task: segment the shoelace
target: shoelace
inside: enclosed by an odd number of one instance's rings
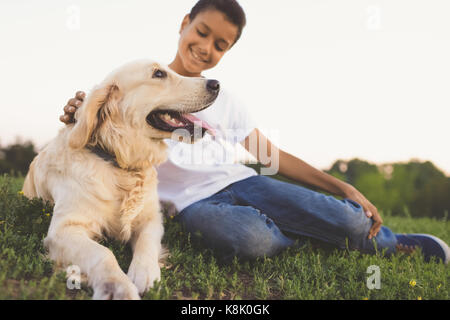
[[[416,250],[416,246],[412,245],[410,246],[401,244],[397,244],[396,247],[398,251],[403,252],[410,254]]]

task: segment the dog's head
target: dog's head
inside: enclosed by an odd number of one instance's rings
[[[191,114],[205,109],[214,102],[219,92],[219,81],[200,78],[192,78],[180,76],[165,66],[156,62],[147,60],[126,64],[110,74],[102,83],[94,88],[88,95],[82,106],[75,114],[76,123],[72,129],[69,139],[69,146],[74,149],[80,149],[88,145],[92,146],[99,145],[105,150],[115,154],[119,163],[129,167],[125,162],[131,158],[131,152],[142,153],[146,144],[156,143],[161,145],[162,139],[176,137],[173,132],[183,130],[194,140],[194,123],[201,126],[201,136],[208,130],[214,131],[206,122],[201,121]]]

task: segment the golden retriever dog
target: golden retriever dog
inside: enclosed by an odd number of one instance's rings
[[[194,124],[201,124],[202,134],[213,129],[190,113],[200,111],[213,103],[219,93],[219,84],[216,80],[182,77],[159,63],[145,60],[126,64],[110,74],[101,84],[93,88],[75,115],[76,122],[61,129],[56,137],[34,159],[24,183],[23,191],[28,198],[39,197],[54,203],[54,212],[44,244],[48,250],[50,258],[61,266],[76,265],[87,278],[94,291],[93,299],[137,299],[160,279],[159,257],[162,251],[161,242],[163,231],[162,217],[157,192],[157,175],[155,167],[166,159],[166,145],[162,139],[171,138],[176,130],[183,129],[194,139]],[[124,241],[130,241],[133,252],[133,256],[127,275],[122,271],[112,252],[95,241],[105,235]]]

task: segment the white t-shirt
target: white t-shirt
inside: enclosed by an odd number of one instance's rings
[[[256,171],[236,161],[242,149],[239,145],[256,127],[245,106],[221,88],[220,92],[215,102],[209,108],[193,114],[198,118],[207,122],[216,132],[215,138],[208,134],[194,144],[189,144],[169,139],[165,139],[168,149],[168,160],[157,168],[158,174],[158,192],[161,201],[172,202],[179,212],[193,203],[211,196],[232,183],[257,175]]]

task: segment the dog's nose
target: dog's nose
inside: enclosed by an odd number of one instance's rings
[[[215,80],[208,80],[206,86],[208,90],[212,92],[216,92],[219,91],[220,87],[220,85],[219,81]]]

